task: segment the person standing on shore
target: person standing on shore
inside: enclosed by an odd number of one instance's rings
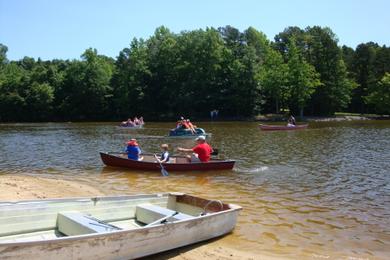
[[[218,113],[219,111],[215,109],[211,111],[210,110],[210,114],[211,120],[217,119],[216,118],[218,117]]]

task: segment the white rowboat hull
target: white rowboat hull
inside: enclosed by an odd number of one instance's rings
[[[65,236],[57,238],[23,242],[2,242],[0,239],[0,258],[5,259],[104,259],[131,259],[149,255],[206,240],[226,234],[232,231],[236,223],[239,211],[241,207],[229,204],[224,204],[224,209],[216,212],[212,212],[203,216],[198,216],[187,219],[170,222],[149,227],[144,226],[139,228],[118,230],[110,232],[87,234],[75,236]],[[183,194],[164,194],[165,197],[188,196]],[[25,205],[37,203],[45,203],[43,202],[25,202]],[[197,200],[198,198],[189,196],[192,199]],[[2,208],[2,203],[0,203],[0,211]],[[179,207],[186,208],[184,204]],[[141,196],[133,196],[138,199]],[[9,209],[12,205],[4,208]],[[2,217],[0,213],[0,222]],[[162,205],[160,201],[158,205]]]

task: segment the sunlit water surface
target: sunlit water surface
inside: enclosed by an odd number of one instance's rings
[[[147,123],[144,129],[133,130],[116,128],[113,123],[53,123],[31,124],[0,124],[0,174],[25,174],[77,181],[98,187],[107,194],[128,194],[179,191],[241,205],[244,209],[240,214],[236,228],[233,233],[222,238],[218,242],[237,249],[259,254],[265,254],[298,259],[390,259],[390,121],[356,121],[345,122],[311,123],[308,130],[267,132],[260,131],[256,123],[230,122],[200,123],[202,127],[212,133],[211,144],[218,149],[222,158],[228,158],[237,160],[234,171],[208,172],[170,173],[169,177],[162,177],[160,172],[142,172],[104,166],[99,157],[98,151],[121,151],[125,141],[132,137],[136,137],[145,152],[158,152],[160,143],[169,143],[174,148],[181,146],[190,147],[194,144],[193,140],[175,139],[165,137],[173,123]]]

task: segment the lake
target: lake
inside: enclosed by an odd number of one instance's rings
[[[178,191],[240,205],[244,208],[240,215],[234,232],[220,239],[221,243],[248,252],[294,258],[321,259],[388,259],[390,255],[390,120],[372,121],[360,121],[311,123],[307,130],[265,132],[260,130],[256,122],[205,122],[197,124],[213,134],[210,141],[213,147],[218,148],[220,157],[237,160],[235,167],[232,171],[212,172],[192,172],[184,173],[170,172],[169,177],[163,177],[160,172],[143,172],[103,166],[98,151],[122,151],[126,140],[136,137],[145,152],[159,152],[160,143],[170,143],[172,152],[178,146],[191,148],[194,144],[194,140],[168,138],[167,133],[174,123],[146,123],[145,129],[122,129],[115,127],[115,123],[58,123],[0,124],[0,174],[15,173],[77,181],[97,187],[107,194],[130,194]]]

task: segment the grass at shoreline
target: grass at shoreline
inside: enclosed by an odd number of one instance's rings
[[[390,118],[390,115],[386,115],[372,114],[366,114],[354,113],[340,112],[336,112],[335,114],[336,118],[338,116],[357,116],[371,118]]]

